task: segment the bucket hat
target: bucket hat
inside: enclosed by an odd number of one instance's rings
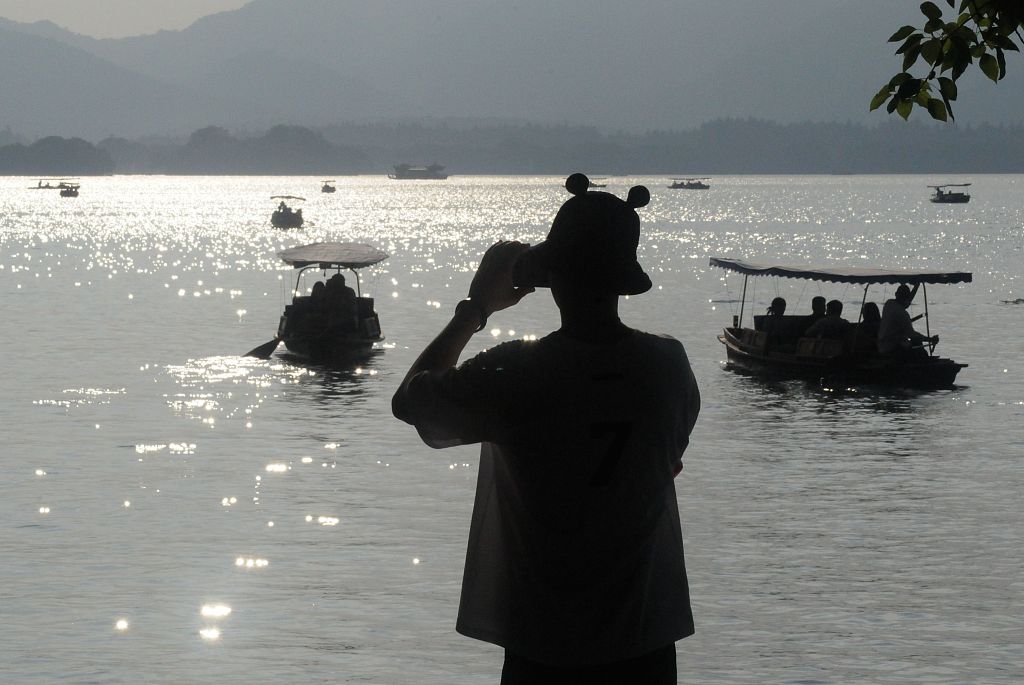
[[[648,291],[652,286],[651,281],[638,262],[636,255],[640,232],[640,218],[634,209],[647,205],[651,195],[645,186],[632,186],[625,201],[608,192],[589,191],[590,181],[583,173],[574,173],[567,178],[565,187],[574,196],[563,203],[556,215],[546,239],[525,251],[515,265],[513,284],[522,287],[550,287],[550,273],[556,272],[594,291],[622,295],[634,295]]]

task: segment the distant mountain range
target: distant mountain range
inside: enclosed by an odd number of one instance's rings
[[[783,122],[820,121],[884,122],[885,114],[867,114],[869,98],[899,66],[885,38],[900,24],[919,21],[917,2],[884,0],[719,0],[715,2],[570,0],[256,0],[241,9],[203,18],[186,29],[121,39],[95,39],[72,33],[48,22],[25,24],[0,19],[0,124],[23,136],[74,135],[90,139],[169,134],[183,136],[210,124],[233,130],[264,130],[279,123],[318,127],[354,121],[408,121],[426,117],[476,117],[518,122],[585,124],[608,130],[688,129],[720,116],[755,117]],[[960,123],[1020,121],[1024,106],[1024,60],[1013,54],[1009,78],[995,87],[973,73],[961,82]]]

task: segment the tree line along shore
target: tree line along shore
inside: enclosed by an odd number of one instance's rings
[[[848,123],[805,123],[783,124],[753,119],[718,119],[688,131],[604,132],[589,126],[436,121],[405,123],[340,124],[316,129],[281,124],[261,133],[231,132],[217,125],[200,129],[185,137],[152,137],[132,140],[112,136],[96,142],[50,135],[28,144],[9,130],[0,130],[0,175],[90,175],[148,173],[173,174],[363,174],[388,172],[393,164],[440,162],[453,174],[561,174],[567,169],[585,169],[609,175],[654,174],[1020,173],[1024,171],[1024,124],[959,126],[924,123],[886,122],[872,127]]]

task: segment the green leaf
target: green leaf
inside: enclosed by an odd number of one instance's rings
[[[926,104],[927,110],[933,119],[945,122],[947,121],[947,111],[945,106],[941,100],[933,98],[933,99],[928,100]]]
[[[900,86],[905,82],[914,77],[909,73],[904,71],[892,77],[888,85],[890,89],[894,89]]]
[[[921,90],[922,79],[910,79],[903,83],[897,90],[895,96],[899,100],[911,100],[917,97]]]
[[[926,1],[920,5],[920,11],[930,20],[940,19],[942,15],[942,10],[932,2]]]
[[[936,37],[925,42],[921,46],[921,55],[929,65],[933,65],[940,61],[942,54],[942,41]]]
[[[901,46],[896,50],[895,55],[903,54],[911,48],[920,44],[924,37],[923,34],[915,33],[907,38]]]
[[[899,102],[894,96],[887,105],[886,109],[889,114],[893,113],[896,109]]]
[[[916,28],[910,25],[904,25],[888,39],[888,42],[898,42],[903,40],[915,32]]]
[[[949,100],[955,100],[957,97],[957,87],[954,81],[947,77],[939,77],[938,80],[940,91],[943,97]]]
[[[921,50],[919,45],[916,44],[908,49],[904,55],[904,58],[902,67],[904,71],[910,68],[917,60],[920,54]]]
[[[934,33],[941,30],[945,29],[945,23],[940,19],[933,19],[928,21],[923,28],[924,31],[928,33]]]
[[[980,58],[979,65],[983,73],[994,82],[998,82],[999,78],[999,66],[996,58],[989,54],[985,54]]]
[[[902,100],[897,103],[896,109],[897,113],[905,120],[908,120],[913,108],[913,101],[909,100]]]
[[[1000,48],[996,48],[996,55],[998,66],[998,75],[999,79],[1005,78],[1006,74],[1006,65],[1004,51]]]
[[[881,88],[871,101],[869,111],[873,111],[879,107],[885,102],[892,93],[892,88],[887,85]]]
[[[915,101],[918,105],[922,106],[927,107],[931,99],[927,91],[923,87],[915,97]]]

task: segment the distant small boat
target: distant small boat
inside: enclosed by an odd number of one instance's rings
[[[60,182],[57,187],[59,188],[59,193],[61,197],[79,197],[79,192],[80,184],[69,182]]]
[[[443,173],[445,166],[434,163],[428,166],[415,166],[407,164],[400,164],[393,167],[394,173],[388,175],[389,178],[399,180],[444,180],[448,178],[448,174]]]
[[[970,182],[961,184],[951,184],[927,186],[936,190],[929,200],[934,203],[966,203],[970,201],[970,195],[965,191],[948,191],[943,189],[950,187],[962,187],[971,186]]]
[[[303,226],[304,220],[302,213],[302,209],[293,209],[286,204],[284,200],[306,201],[305,199],[297,196],[272,196],[272,199],[277,199],[281,200],[276,210],[272,213],[271,220],[272,225],[278,228],[299,228]]]
[[[322,193],[332,193],[336,192],[336,187],[330,184],[335,182],[332,180],[324,180],[321,190]]]
[[[607,187],[607,183],[601,183],[606,179],[600,178],[595,178],[590,180],[589,188],[603,188]]]
[[[705,190],[711,187],[702,181],[708,180],[708,177],[700,177],[698,178],[678,178],[672,179],[672,183],[667,187],[671,189],[680,189]]]

